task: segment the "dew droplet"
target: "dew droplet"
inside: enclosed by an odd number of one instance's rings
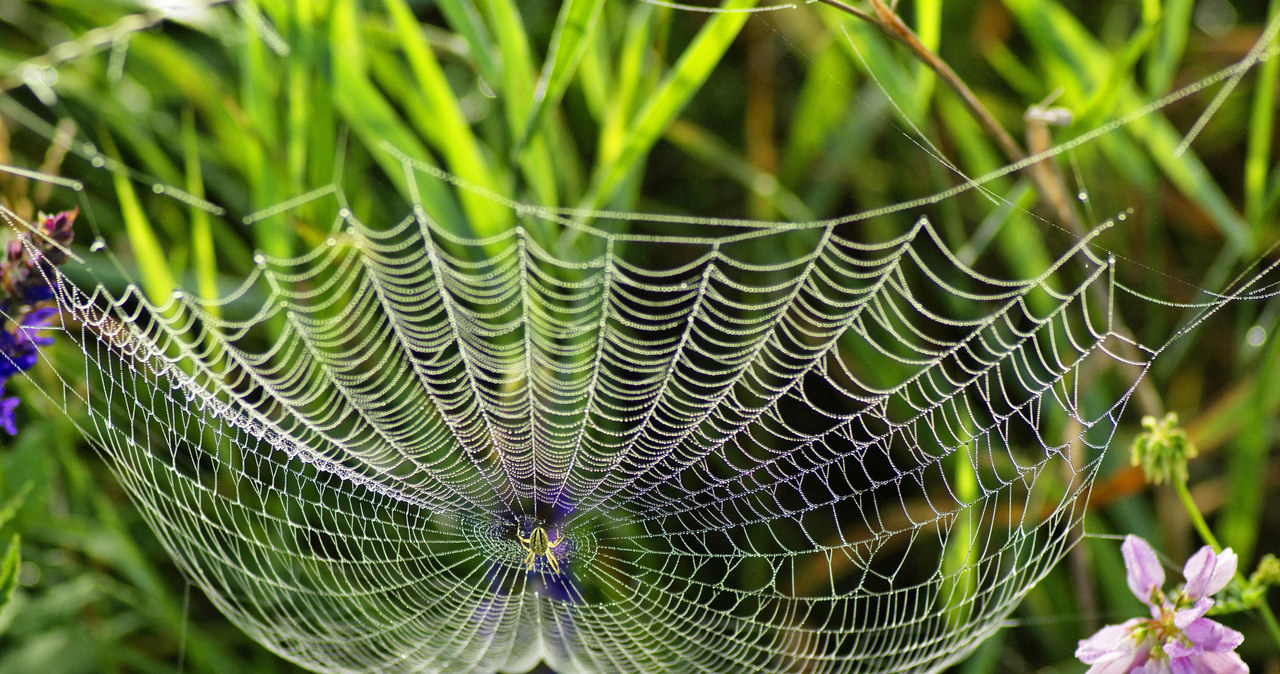
[[[90,246],[90,252],[97,252],[101,251],[106,248],[106,243],[104,239],[99,236],[94,239]]]
[[[1250,346],[1257,347],[1261,346],[1266,341],[1267,333],[1263,326],[1255,325],[1250,327],[1246,334],[1246,340]]]
[[[1088,193],[1084,191],[1080,191],[1077,195],[1078,200],[1082,202],[1087,202],[1089,198]]]
[[[327,238],[326,243],[328,246],[332,247],[337,245],[337,239],[334,237],[331,237]]]
[[[165,191],[165,187],[160,184],[156,184],[152,186],[153,193],[158,194],[163,194]]]
[[[265,267],[267,264],[267,260],[265,255],[261,253],[256,253],[253,258],[256,265],[260,267]]]
[[[105,164],[105,159],[100,156],[93,156],[90,160],[91,164],[96,168],[102,168]]]

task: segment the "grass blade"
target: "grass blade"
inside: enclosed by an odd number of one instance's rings
[[[1081,25],[1078,19],[1058,3],[1038,0],[1004,0],[1006,5],[1048,64],[1049,71],[1063,86],[1062,104],[1081,108],[1104,83],[1114,67],[1113,58],[1105,47]],[[1145,145],[1147,153],[1166,176],[1189,199],[1209,214],[1215,225],[1237,251],[1248,251],[1253,249],[1253,236],[1244,220],[1198,158],[1191,152],[1174,155],[1183,137],[1158,110],[1125,126],[1131,137]],[[1116,88],[1114,104],[1109,107],[1095,101],[1091,113],[1100,109],[1138,109],[1146,102],[1129,77],[1124,82]]]
[[[551,41],[548,57],[544,64],[543,73],[536,90],[534,106],[522,131],[518,134],[514,152],[518,154],[529,141],[530,136],[537,132],[549,108],[560,102],[590,42],[590,34],[598,22],[604,0],[570,0],[562,6]]]
[[[168,259],[139,201],[130,178],[124,170],[111,171],[113,183],[119,203],[121,217],[136,260],[142,288],[149,301],[158,306],[168,302],[175,287],[174,277],[168,263]],[[118,161],[118,152],[109,134],[103,133],[101,143],[106,154]]]
[[[717,65],[749,16],[749,12],[731,11],[713,15],[704,25],[635,117],[615,161],[601,163],[581,207],[589,209],[596,209],[609,202],[631,172],[641,161]],[[756,5],[756,0],[728,0],[722,7],[732,10],[748,9]]]
[[[441,153],[449,170],[463,179],[484,189],[499,193],[503,191],[491,167],[487,165],[479,144],[439,63],[423,39],[420,26],[404,0],[384,0],[412,72],[416,86],[410,89],[416,101],[405,101],[406,107],[418,130]],[[476,235],[483,237],[507,230],[512,224],[511,212],[473,193],[463,192],[461,199]]]
[[[19,571],[21,566],[20,537],[15,533],[12,537],[8,548],[4,556],[4,561],[0,565],[0,612],[8,604],[18,584]]]

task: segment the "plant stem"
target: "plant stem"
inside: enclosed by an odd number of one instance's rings
[[[1202,539],[1210,545],[1216,553],[1220,553],[1223,548],[1211,531],[1195,503],[1184,480],[1176,479],[1171,481],[1186,510],[1190,516],[1193,524]]]
[[[1173,485],[1184,506],[1191,518],[1194,526],[1204,541],[1208,543],[1219,554],[1223,548],[1211,531],[1195,503],[1190,493],[1185,480],[1173,479]],[[1258,604],[1257,609],[1268,631],[1277,644],[1280,645],[1280,624],[1264,598]],[[1243,575],[1237,571],[1237,577],[1243,580]]]
[[[1280,624],[1266,602],[1265,593],[1258,606],[1258,611],[1262,619],[1273,639],[1280,647]]]
[[[939,56],[930,51],[884,0],[867,0],[875,14],[863,11],[841,0],[817,0],[822,3],[853,16],[869,24],[891,39],[905,45],[916,58],[935,72],[958,96],[974,118],[1012,164],[1027,159],[1028,154],[992,114],[955,71]],[[1030,180],[1042,198],[1052,205],[1060,220],[1077,236],[1085,236],[1085,229],[1074,211],[1061,199],[1055,199],[1053,195],[1062,193],[1064,188],[1041,171],[1036,171],[1033,164],[1025,169]],[[1154,389],[1149,378],[1143,377],[1138,382],[1137,399],[1144,413],[1153,416],[1161,416],[1163,409],[1161,397]],[[1135,362],[1141,361],[1138,351],[1126,339],[1120,342],[1124,357]],[[1114,329],[1121,335],[1127,337],[1132,334],[1117,314]],[[1032,155],[1048,151],[1050,147],[1032,147]],[[1104,307],[1110,303],[1104,298],[1100,298],[1095,296]]]
[[[868,0],[874,11],[874,16],[859,10],[839,0],[819,0],[821,2],[857,17],[871,24],[888,36],[910,49],[917,59],[928,66],[956,93],[978,122],[996,143],[1009,161],[1016,163],[1028,157],[1018,143],[991,114],[967,85],[949,65],[927,48],[893,10],[881,0]]]

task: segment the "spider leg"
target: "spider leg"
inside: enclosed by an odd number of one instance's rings
[[[531,550],[526,557],[525,561],[527,565],[527,570],[532,570],[534,564],[535,556]]]
[[[559,575],[560,573],[557,561],[554,555],[548,550],[546,557],[550,565],[554,575]]]

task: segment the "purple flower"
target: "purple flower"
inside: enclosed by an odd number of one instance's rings
[[[1129,534],[1121,546],[1130,590],[1150,609],[1151,619],[1133,618],[1119,625],[1109,625],[1077,645],[1076,657],[1091,666],[1087,674],[1245,674],[1249,669],[1234,651],[1243,640],[1243,635],[1203,616],[1215,602],[1210,596],[1223,589],[1235,574],[1238,557],[1229,549],[1216,554],[1206,545],[1188,560],[1182,572],[1187,582],[1170,596],[1163,591],[1165,575],[1153,549],[1141,538]]]
[[[52,337],[39,336],[38,331],[50,327],[51,322],[59,315],[59,310],[53,306],[34,310],[23,316],[15,330],[0,330],[0,382],[30,369],[38,362],[38,347],[50,345],[54,341]]]
[[[3,395],[4,386],[8,379],[33,367],[39,360],[39,347],[54,343],[54,338],[39,335],[40,330],[50,327],[52,322],[59,316],[59,310],[54,307],[45,307],[30,311],[23,316],[13,331],[0,329],[0,395]],[[0,428],[12,435],[18,434],[13,413],[20,400],[15,397],[0,398]]]
[[[15,397],[7,397],[5,398],[0,398],[0,427],[13,437],[17,434],[17,430],[14,415],[14,411],[20,400]],[[0,384],[0,392],[4,389]]]
[[[73,240],[73,226],[79,208],[50,215],[39,213],[35,227],[43,236],[25,233],[9,243],[4,252],[3,260],[0,264],[0,289],[10,298],[24,306],[53,299],[53,292],[48,283],[53,267],[67,261],[66,248]]]
[[[39,361],[39,348],[53,344],[53,337],[39,335],[41,330],[51,327],[60,312],[56,307],[37,306],[55,299],[49,283],[54,273],[53,267],[66,261],[66,249],[73,239],[73,225],[78,213],[78,208],[50,215],[40,213],[33,231],[23,233],[3,247],[3,255],[0,259],[0,315],[20,317],[12,328],[0,326],[0,396],[6,382],[15,375],[30,370]],[[17,432],[14,414],[19,398],[0,398],[0,427],[12,436]]]
[[[1204,546],[1187,561],[1183,573],[1187,580],[1184,589],[1189,599],[1196,601],[1214,594],[1224,588],[1234,575],[1237,564],[1237,557],[1229,547],[1216,555],[1209,546]]]
[[[1126,567],[1128,584],[1133,594],[1146,604],[1152,607],[1152,599],[1155,593],[1161,590],[1165,580],[1164,572],[1153,550],[1146,541],[1135,536],[1128,535],[1121,547]]]

